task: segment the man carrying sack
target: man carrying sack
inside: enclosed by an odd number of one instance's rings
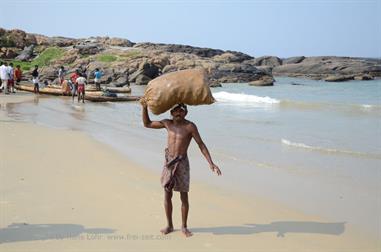
[[[209,164],[211,170],[218,175],[222,175],[218,166],[214,164],[207,148],[200,136],[196,126],[194,123],[185,119],[188,112],[185,102],[192,103],[192,105],[210,104],[214,101],[206,80],[205,71],[198,69],[192,69],[164,75],[154,80],[149,83],[145,94],[141,101],[143,109],[142,116],[144,126],[148,128],[159,129],[165,128],[168,133],[168,144],[165,153],[165,162],[161,178],[161,183],[164,189],[164,204],[167,221],[167,226],[160,231],[165,235],[173,231],[172,212],[172,203],[171,199],[174,191],[179,191],[182,203],[182,232],[187,238],[193,234],[187,229],[187,220],[189,208],[188,195],[190,178],[187,151],[192,138],[195,140],[204,156]],[[176,103],[169,108],[172,119],[166,119],[159,121],[151,121],[147,110],[148,106],[152,112],[157,114],[165,112],[167,107],[172,103]],[[161,98],[164,92],[168,99]],[[185,76],[189,77],[186,80],[181,78]],[[174,91],[178,94],[170,93]]]

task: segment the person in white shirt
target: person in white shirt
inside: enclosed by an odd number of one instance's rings
[[[3,89],[5,94],[9,94],[8,91],[8,82],[9,78],[8,71],[7,63],[5,62],[1,64],[0,69],[1,88],[2,89]]]
[[[9,77],[8,82],[8,84],[9,92],[14,93],[15,93],[14,86],[14,72],[13,63],[10,63],[8,67],[8,71],[7,72]]]
[[[81,76],[77,78],[76,81],[78,85],[78,101],[79,103],[81,98],[82,98],[82,102],[84,103],[85,91],[85,86],[87,81],[86,78],[83,77],[83,75],[79,75]]]

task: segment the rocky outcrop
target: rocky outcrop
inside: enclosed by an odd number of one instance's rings
[[[26,61],[30,60],[33,56],[34,44],[33,44],[29,46],[24,48],[24,50],[14,59],[22,61]]]
[[[98,53],[103,50],[103,46],[100,45],[100,44],[84,42],[82,42],[78,44],[73,46],[74,49],[78,49],[78,52],[83,55],[93,55]]]
[[[327,56],[328,57],[306,57],[302,60],[299,58],[292,58],[284,60],[282,65],[273,68],[273,74],[279,76],[307,77],[314,79],[324,79],[328,78],[328,80],[334,79],[347,80],[352,80],[347,76],[368,75],[372,78],[381,76],[381,60],[377,59],[356,58]]]
[[[15,48],[7,48],[3,47],[1,48],[0,49],[0,58],[5,59],[12,59],[14,58],[18,55],[17,50],[19,49]]]
[[[24,47],[32,45],[37,43],[34,35],[25,33],[24,31],[16,29],[11,30],[7,30],[0,28],[0,47],[15,47],[21,49],[25,48]]]
[[[351,80],[354,80],[354,76],[352,75],[331,75],[324,79],[325,81],[330,82],[339,82]]]
[[[179,53],[192,54],[196,55],[200,57],[204,57],[209,58],[213,57],[217,55],[221,55],[227,52],[234,55],[241,60],[239,61],[241,62],[245,60],[252,59],[254,58],[250,56],[240,52],[230,51],[225,51],[217,49],[205,48],[195,47],[187,45],[169,44],[165,44],[143,43],[137,43],[134,47],[147,49],[148,50],[157,50],[174,53]]]
[[[126,47],[130,47],[134,46],[135,43],[134,43],[127,39],[119,38],[100,37],[99,37],[92,37],[96,40],[94,42],[106,45],[113,46]]]
[[[278,66],[282,64],[282,60],[280,58],[273,56],[261,56],[263,57],[256,58],[252,60],[252,64],[256,66],[265,66],[274,67]]]
[[[306,57],[304,56],[298,56],[294,57],[291,57],[283,60],[283,64],[297,64],[302,62]]]
[[[82,39],[77,39],[61,37],[51,37],[35,34],[29,34],[19,30],[8,31],[0,28],[0,58],[5,59],[13,59],[30,61],[34,55],[41,53],[47,48],[54,47],[60,53],[41,66],[41,80],[57,81],[57,69],[63,64],[68,70],[66,78],[77,69],[86,69],[89,83],[93,82],[95,69],[99,68],[104,74],[100,82],[108,85],[121,86],[131,83],[144,85],[159,75],[179,70],[202,67],[210,73],[210,84],[217,87],[223,83],[248,83],[261,86],[274,85],[273,74],[279,76],[291,76],[318,79],[327,79],[327,81],[341,81],[353,79],[360,80],[367,80],[381,76],[381,59],[367,59],[343,57],[309,57],[301,56],[282,59],[275,56],[265,56],[256,58],[240,52],[173,44],[135,43],[123,38],[93,37]],[[33,50],[31,45],[36,45]]]
[[[249,82],[249,85],[254,86],[273,86],[273,84],[275,81],[273,78],[273,77],[265,75],[266,76],[262,76],[260,79],[253,81]]]
[[[75,45],[78,41],[77,39],[62,37],[58,36],[54,37],[48,37],[43,35],[35,34],[34,35],[36,39],[37,45],[48,46],[62,47],[66,47]]]

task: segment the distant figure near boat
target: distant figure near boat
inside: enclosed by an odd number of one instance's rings
[[[79,103],[82,98],[82,103],[84,103],[85,93],[85,86],[87,81],[85,77],[82,75],[80,75],[76,80],[76,82],[78,86],[78,101]]]
[[[100,87],[101,82],[101,78],[103,75],[103,73],[98,69],[100,68],[96,68],[94,74],[94,81],[96,88],[96,90],[100,91],[101,89],[101,85]]]
[[[32,73],[32,79],[34,86],[34,92],[35,94],[39,94],[39,78],[38,65],[35,65],[35,67]]]
[[[200,136],[196,126],[194,123],[185,119],[188,112],[186,104],[176,104],[170,111],[172,119],[166,119],[159,121],[151,121],[148,114],[147,103],[142,99],[141,102],[143,110],[142,115],[143,122],[145,127],[155,129],[167,128],[168,136],[168,146],[165,150],[165,164],[162,172],[161,183],[164,188],[164,204],[167,221],[167,226],[161,230],[162,234],[167,234],[175,230],[174,229],[172,219],[172,200],[173,190],[180,192],[180,196],[182,204],[181,210],[182,214],[182,232],[187,238],[193,234],[188,229],[187,222],[189,207],[188,197],[190,178],[190,170],[187,151],[192,138],[196,141],[202,153],[208,162],[211,170],[218,175],[222,175],[218,166],[214,164],[207,148]]]

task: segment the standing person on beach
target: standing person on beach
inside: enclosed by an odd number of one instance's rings
[[[14,73],[14,79],[16,82],[16,84],[19,84],[21,82],[22,72],[20,65],[17,65],[15,70]]]
[[[3,62],[0,67],[0,71],[1,87],[0,89],[3,89],[5,94],[9,94],[8,89],[8,83],[9,77],[7,63],[5,62]]]
[[[66,72],[64,68],[64,66],[61,66],[58,71],[58,77],[60,85],[62,85],[62,84],[64,80],[64,76]]]
[[[15,93],[14,88],[14,72],[13,63],[10,63],[8,67],[8,71],[7,72],[9,77],[8,82],[8,88],[10,93]]]
[[[74,102],[74,98],[76,94],[77,90],[77,78],[80,77],[78,68],[72,75],[71,74],[70,80],[72,84],[72,99]]]
[[[34,93],[36,94],[38,93],[39,95],[39,78],[38,65],[35,65],[35,67],[32,73],[32,75],[33,79],[32,79],[34,86]]]
[[[84,103],[85,91],[86,79],[83,75],[79,75],[81,76],[76,79],[76,82],[78,86],[78,101],[79,103],[81,98],[82,99],[82,103]]]
[[[96,90],[101,90],[100,81],[100,80],[102,76],[102,72],[98,69],[100,68],[96,68],[94,74],[94,82],[96,86]]]
[[[160,129],[165,128],[168,133],[167,141],[168,145],[165,151],[165,163],[161,178],[161,183],[164,188],[164,206],[167,219],[167,226],[160,231],[164,234],[167,234],[173,231],[172,212],[172,199],[173,191],[179,191],[182,204],[181,210],[182,214],[182,232],[187,238],[193,234],[187,229],[187,220],[189,208],[188,195],[190,178],[189,167],[189,163],[187,155],[187,150],[192,139],[193,138],[198,145],[202,153],[208,162],[211,170],[218,175],[222,175],[218,166],[214,164],[207,148],[200,136],[196,126],[194,123],[185,119],[188,111],[185,104],[177,104],[169,111],[173,119],[166,119],[159,121],[151,121],[149,117],[146,101],[142,100],[141,102],[143,108],[142,117],[145,128]]]

